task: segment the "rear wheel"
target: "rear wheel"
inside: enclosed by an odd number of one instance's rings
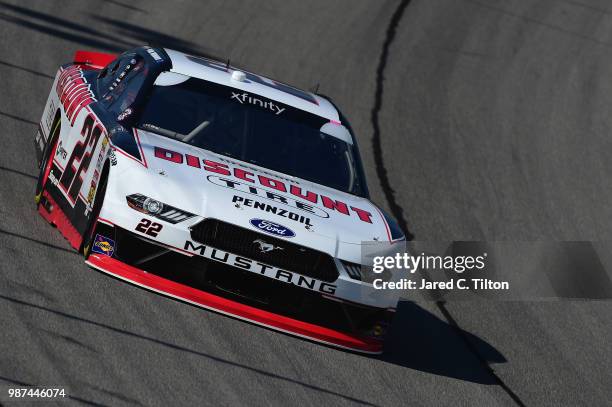
[[[59,135],[61,131],[61,121],[59,116],[54,122],[48,141],[43,152],[38,179],[35,192],[35,202],[37,206],[40,204],[42,196],[52,165],[54,156],[55,156],[59,139]]]

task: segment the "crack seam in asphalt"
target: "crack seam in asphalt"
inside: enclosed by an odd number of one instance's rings
[[[384,81],[384,73],[387,63],[390,46],[395,37],[397,27],[405,11],[411,0],[402,0],[394,12],[388,24],[376,73],[376,88],[374,105],[372,109],[371,118],[373,129],[372,145],[377,175],[379,179],[385,196],[393,215],[406,235],[406,240],[414,240],[414,235],[409,232],[403,210],[396,199],[383,160],[379,115],[382,108]],[[444,301],[437,301],[436,304],[443,316],[454,329],[469,350],[492,376],[498,384],[518,406],[525,407],[524,403],[516,393],[500,378],[486,360],[469,340],[446,306]]]

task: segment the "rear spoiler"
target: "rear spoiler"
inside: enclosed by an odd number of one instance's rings
[[[86,65],[94,69],[102,69],[117,57],[117,55],[105,53],[79,50],[75,52],[74,59],[74,64],[82,65]]]

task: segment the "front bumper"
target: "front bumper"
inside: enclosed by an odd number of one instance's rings
[[[93,253],[86,263],[99,270],[131,283],[194,305],[296,336],[333,346],[363,353],[377,354],[383,351],[384,334],[393,316],[393,311],[339,301],[311,291],[273,281],[235,268],[208,261],[198,256],[188,256],[115,226],[99,224],[98,230],[114,238],[116,248],[112,256]]]

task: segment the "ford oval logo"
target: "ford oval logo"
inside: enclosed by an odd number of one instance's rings
[[[250,220],[250,224],[259,230],[269,234],[289,238],[294,237],[295,233],[290,229],[286,227],[276,223],[267,220],[259,219],[255,218]]]

